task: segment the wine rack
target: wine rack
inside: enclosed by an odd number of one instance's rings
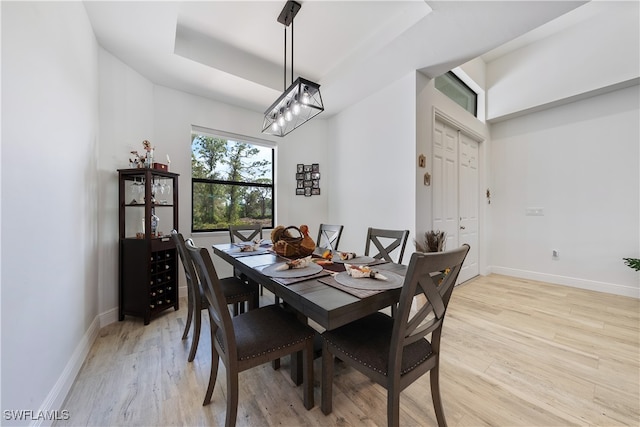
[[[176,275],[174,257],[175,259],[175,250],[166,250],[153,253],[150,258],[151,270],[151,275],[149,295],[150,307],[152,312],[161,310],[166,306],[170,306],[174,304],[175,300],[175,287],[176,283],[175,276]]]
[[[149,324],[152,318],[169,308],[179,309],[178,280],[178,257],[174,242],[170,236],[170,230],[178,228],[178,175],[164,171],[149,169],[123,169],[118,171],[119,177],[120,258],[119,263],[119,320],[123,321],[126,315],[142,317],[145,325]],[[154,211],[161,220],[157,229],[152,226],[152,215]],[[163,196],[162,200],[158,197],[159,181],[162,181]]]

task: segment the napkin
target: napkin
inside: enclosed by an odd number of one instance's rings
[[[256,238],[251,242],[249,243],[239,244],[240,250],[242,252],[252,252],[260,249],[261,244],[263,240],[264,239]]]
[[[353,259],[357,257],[356,253],[352,252],[338,252],[338,254],[341,260],[348,260]]]
[[[312,257],[310,256],[305,257],[307,258],[303,258],[287,262],[274,269],[277,271],[281,271],[285,270],[294,269],[304,268],[308,266],[312,261]]]
[[[354,278],[371,278],[379,280],[388,280],[386,276],[383,275],[377,271],[370,268],[366,266],[357,266],[345,263],[345,270],[347,274]]]

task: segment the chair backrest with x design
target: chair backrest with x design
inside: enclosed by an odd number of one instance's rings
[[[394,393],[398,393],[425,373],[431,371],[432,398],[439,425],[446,425],[438,384],[438,372],[442,326],[448,305],[459,274],[470,247],[466,244],[454,250],[434,253],[412,253],[394,322],[389,357],[389,388]],[[430,334],[431,355],[426,361],[408,372],[402,372],[403,351],[410,349],[412,344],[425,339]],[[416,310],[411,311],[415,295],[424,295],[427,301]]]
[[[252,241],[256,238],[263,238],[262,230],[262,226],[259,224],[251,224],[247,225],[229,225],[230,242],[235,244],[236,239],[241,242]]]
[[[446,252],[424,253],[416,252],[412,254],[399,301],[395,319],[390,352],[390,372],[399,372],[399,367],[402,361],[402,349],[406,346],[423,338],[432,332],[431,343],[433,350],[437,353],[442,325],[448,304],[457,279],[470,247],[467,243],[456,249]],[[415,310],[414,297],[418,295],[424,295],[426,302]]]
[[[343,225],[320,224],[317,241],[316,242],[317,247],[329,249],[333,250],[337,250],[343,229]]]
[[[378,252],[376,255],[371,255],[373,258],[380,259],[384,259],[390,262],[402,263],[405,248],[409,234],[409,230],[396,230],[380,229],[369,227],[368,229],[365,250],[365,255],[370,256],[370,246],[372,242]],[[396,260],[393,260],[392,253],[398,249],[398,256]]]

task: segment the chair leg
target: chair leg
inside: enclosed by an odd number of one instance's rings
[[[213,330],[215,328],[211,328],[211,365],[209,382],[208,386],[203,403],[203,407],[204,406],[210,403],[212,395],[217,378],[218,367],[219,361],[219,356],[214,345],[215,334]]]
[[[439,363],[436,363],[435,367],[431,369],[430,374],[430,381],[432,398],[437,421],[439,427],[446,427],[447,425],[444,413],[439,387]]]
[[[387,398],[388,402],[387,407],[388,427],[397,427],[399,426],[400,396],[400,391],[388,389],[387,392]]]
[[[305,408],[309,410],[314,407],[314,382],[313,367],[314,353],[313,338],[307,341],[305,350],[303,352],[303,388],[304,404]]]
[[[225,422],[225,427],[234,427],[236,424],[237,415],[238,399],[238,372],[231,372],[231,368],[227,367],[227,410]]]
[[[233,316],[235,317],[239,314],[239,310],[238,303],[233,303],[233,309],[232,307],[233,312]]]
[[[322,367],[321,390],[321,410],[326,416],[332,412],[332,386],[333,378],[334,356],[330,352],[327,343],[324,341],[322,353]]]
[[[188,362],[192,362],[194,359],[196,354],[199,341],[199,338],[201,330],[201,318],[202,316],[201,311],[198,311],[198,314],[194,314],[194,331],[192,339],[191,347],[190,352],[188,358]]]
[[[185,328],[183,333],[182,340],[184,340],[187,338],[188,334],[191,324],[194,310],[192,298],[191,294],[189,292],[188,299],[188,310],[187,317],[185,325]]]

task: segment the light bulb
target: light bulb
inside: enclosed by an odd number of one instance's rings
[[[309,104],[310,99],[309,97],[309,93],[305,90],[302,95],[301,101],[303,105],[305,105]]]
[[[284,114],[284,117],[286,121],[291,121],[293,117],[291,109],[288,107],[287,107]]]
[[[280,127],[284,127],[285,123],[285,119],[283,115],[281,113],[278,118],[277,122]]]
[[[271,126],[272,131],[277,132],[279,130],[279,126],[277,122],[275,121],[274,121]]]
[[[300,104],[297,102],[295,100],[292,107],[292,111],[294,115],[298,115],[300,112]]]

